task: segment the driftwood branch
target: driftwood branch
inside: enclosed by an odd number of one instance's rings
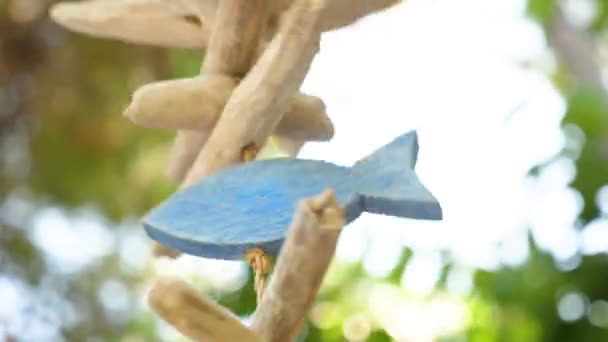
[[[154,284],[147,299],[151,308],[184,335],[199,341],[213,342],[218,341],[261,342],[262,340],[240,322],[238,318],[206,297],[198,295],[194,290],[181,280],[167,277],[158,279]]]
[[[209,42],[213,25],[228,29],[216,38],[215,46],[209,48],[206,70],[216,72],[221,71],[225,63],[234,63],[231,75],[244,74],[254,59],[251,50],[257,39],[259,52],[266,48],[265,37],[274,37],[279,17],[286,17],[283,13],[293,4],[294,0],[272,0],[266,9],[264,3],[253,1],[245,4],[225,3],[218,7],[218,0],[115,0],[110,2],[103,0],[89,0],[85,1],[60,3],[53,6],[50,12],[55,21],[72,30],[95,36],[122,40],[127,42],[172,47],[205,47]],[[363,17],[396,4],[399,0],[326,0],[318,2],[323,4],[320,22],[320,31],[331,30],[348,25]],[[275,133],[281,137],[278,144],[291,155],[295,155],[305,141],[330,139],[333,129],[330,122],[323,117],[308,118],[307,113],[315,112],[313,108],[303,107],[302,115],[290,116],[299,105],[296,99],[287,112],[287,118],[296,123],[303,119],[310,121],[319,128],[318,133],[308,132],[306,128],[293,129],[279,124]],[[168,168],[169,174],[174,180],[181,181],[189,170],[195,158],[207,140],[208,132],[179,131],[173,147]],[[229,11],[235,21],[239,21],[235,14],[249,18],[239,26],[231,29],[222,22]],[[149,127],[156,127],[144,118],[138,118],[140,124]],[[247,34],[244,45],[240,45],[235,38]],[[167,111],[174,113],[186,113],[182,107]],[[209,104],[203,104],[202,109],[218,104],[212,98]],[[182,96],[172,103],[187,103]],[[171,121],[167,127],[183,128]],[[180,120],[179,115],[167,115],[170,119]],[[226,62],[225,57],[235,59]],[[264,14],[254,18],[250,16]],[[323,103],[317,98],[317,104]],[[147,108],[165,108],[160,106]],[[301,132],[300,136],[293,135]]]
[[[401,2],[401,0],[325,0],[326,8],[325,8],[322,20],[322,31],[329,31],[341,28],[350,25],[368,15],[381,11]]]
[[[121,40],[126,42],[167,47],[197,48],[206,46],[210,35],[211,22],[205,20],[194,10],[190,0],[173,1],[159,0],[120,0],[116,1],[96,0],[75,2],[62,2],[53,6],[50,11],[50,15],[54,21],[71,30],[98,37]],[[208,13],[206,18],[214,18],[213,13]],[[208,5],[206,11],[212,10]]]
[[[334,254],[337,241],[344,224],[344,217],[342,209],[338,207],[333,191],[327,191],[315,198],[303,200],[299,205],[278,258],[278,262],[274,270],[261,302],[253,317],[252,324],[252,330],[265,341],[271,342],[280,341],[290,341],[297,336],[315,298],[329,264]]]
[[[197,77],[163,81],[144,85],[134,92],[132,99],[124,114],[136,124],[143,127],[188,130],[197,130],[208,135],[214,127],[221,115],[225,105],[237,84],[237,80],[227,76],[212,74]],[[327,141],[333,136],[333,126],[326,112],[322,99],[297,92],[290,100],[289,108],[277,126],[275,134],[304,141]]]
[[[213,31],[202,68],[202,75],[218,74],[222,77],[240,78],[247,72],[253,63],[257,51],[257,47],[269,12],[268,1],[264,0],[253,0],[249,1],[235,0],[223,0],[216,13]],[[206,134],[178,131],[175,144],[172,150],[173,156],[181,156],[185,158],[171,158],[169,162],[178,164],[169,166],[170,175],[179,176],[180,181],[186,178],[181,174],[189,172],[195,158],[189,157],[198,155],[208,138]],[[223,102],[219,111],[223,109]]]
[[[282,22],[276,35],[259,59],[232,94],[216,126],[185,180],[183,186],[187,186],[222,169],[240,162],[243,147],[253,144],[261,147],[274,130],[289,106],[289,100],[299,88],[318,48],[320,37],[319,27],[322,8],[317,0],[297,0],[293,5]]]
[[[234,77],[242,77],[248,72],[254,62],[258,45],[266,24],[270,9],[268,0],[222,0],[217,10],[211,38],[203,67],[203,72],[208,74],[217,73]]]
[[[195,77],[156,82],[144,85],[134,92],[130,103],[123,114],[139,126],[150,128],[183,129],[201,130],[207,133],[213,128],[223,109],[226,101],[237,84],[239,80],[223,75],[214,74]]]
[[[133,43],[167,47],[200,48],[207,46],[218,11],[218,0],[115,0],[111,1],[101,0],[89,0],[77,2],[64,2],[54,5],[51,10],[51,16],[59,24],[74,31],[105,38],[116,39]],[[399,0],[324,0],[326,8],[322,17],[321,30],[326,31],[334,30],[351,24],[364,17],[387,8],[401,1]],[[272,36],[276,26],[273,21],[292,5],[293,0],[273,0],[267,36]]]
[[[296,93],[293,97],[292,95],[287,111],[278,124],[274,133],[281,136],[302,141],[326,141],[332,138],[334,133],[333,125],[326,112],[326,108],[324,103],[320,98],[313,96],[300,93]]]
[[[292,341],[299,333],[302,325],[313,303],[326,271],[334,254],[339,235],[344,225],[343,211],[337,204],[333,191],[328,190],[313,198],[302,200],[295,213],[275,268],[260,304],[253,317],[250,329],[246,328],[231,314],[204,296],[198,294],[182,281],[168,278],[159,279],[154,285],[148,300],[151,308],[185,335],[200,341],[257,341],[274,342]]]

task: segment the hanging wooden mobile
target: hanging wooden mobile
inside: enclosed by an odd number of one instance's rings
[[[234,260],[246,259],[255,270],[258,305],[250,327],[246,327],[230,313],[198,294],[182,281],[166,278],[158,279],[148,297],[151,307],[184,334],[200,341],[287,341],[296,336],[313,301],[332,256],[342,227],[365,211],[415,219],[442,219],[441,207],[434,197],[419,181],[414,171],[418,150],[416,132],[407,132],[349,168],[319,161],[286,158],[270,160],[254,160],[271,136],[293,157],[306,141],[328,141],[334,133],[322,100],[298,91],[319,46],[321,33],[348,25],[367,15],[394,5],[398,0],[90,0],[56,4],[51,10],[52,19],[70,29],[95,36],[166,47],[207,48],[200,76],[152,83],[137,89],[124,115],[140,126],[178,130],[168,167],[170,176],[181,183],[181,189],[146,215],[143,220],[146,232],[159,243],[157,253],[174,256],[182,252],[205,257]],[[267,287],[264,275],[270,271],[270,256],[279,257]]]

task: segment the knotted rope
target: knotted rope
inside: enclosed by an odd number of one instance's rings
[[[254,288],[256,292],[256,298],[258,305],[261,301],[267,282],[267,276],[271,269],[272,263],[269,256],[260,248],[253,248],[246,253],[245,257],[248,263],[252,268],[254,272]]]

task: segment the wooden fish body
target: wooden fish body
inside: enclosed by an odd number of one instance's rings
[[[175,194],[148,214],[143,220],[144,227],[150,237],[171,248],[203,257],[222,259],[242,259],[244,254],[253,247],[261,247],[268,255],[277,255],[285,237],[297,204],[301,199],[315,196],[327,188],[332,188],[341,207],[345,209],[346,222],[354,221],[363,211],[407,218],[441,220],[442,210],[437,200],[421,183],[413,170],[416,162],[418,147],[416,131],[401,136],[348,168],[321,161],[284,158],[255,161],[227,169]]]

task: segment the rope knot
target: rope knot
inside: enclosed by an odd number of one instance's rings
[[[245,257],[248,263],[252,268],[254,272],[254,286],[256,293],[257,301],[258,305],[261,301],[266,284],[266,276],[271,270],[272,264],[269,256],[260,248],[257,247],[250,250],[246,253]]]

